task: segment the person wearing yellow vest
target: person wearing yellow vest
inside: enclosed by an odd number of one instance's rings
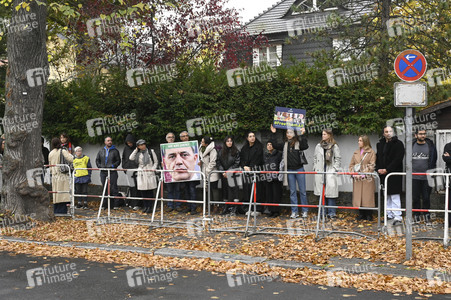
[[[90,158],[82,153],[82,148],[78,146],[75,149],[75,157],[73,161],[73,165],[75,170],[75,195],[87,195],[88,191],[88,185],[91,181],[91,176],[92,170],[85,170],[82,168],[92,168],[90,161]],[[76,199],[78,202],[76,208],[88,209],[88,205],[87,196],[77,196]],[[81,169],[76,170],[80,167]]]

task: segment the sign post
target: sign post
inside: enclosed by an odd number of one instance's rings
[[[406,107],[405,119],[406,135],[406,224],[406,260],[412,259],[412,126],[414,114],[414,107],[423,107],[427,105],[427,83],[417,81],[425,75],[427,68],[427,63],[423,54],[415,50],[405,50],[398,55],[394,63],[394,68],[396,75],[405,82],[398,82],[394,84],[395,94],[395,107]]]

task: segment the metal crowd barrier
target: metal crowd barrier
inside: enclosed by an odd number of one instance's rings
[[[437,176],[445,176],[446,180],[445,189],[446,189],[445,196],[445,207],[443,210],[433,209],[412,209],[412,212],[428,212],[433,213],[437,212],[440,213],[444,213],[444,232],[443,243],[446,248],[449,242],[449,230],[448,226],[449,214],[449,179],[450,173],[412,173],[412,175]],[[384,189],[384,229],[388,228],[387,227],[387,210],[394,211],[399,211],[403,212],[407,210],[404,208],[393,208],[387,209],[387,197],[388,195],[387,188]],[[394,176],[404,176],[407,174],[404,172],[394,172],[390,173],[386,176],[384,186],[387,187],[389,177]],[[422,239],[441,240],[441,238],[427,237],[416,237],[412,239]]]
[[[185,171],[189,173],[201,173],[201,181],[203,184],[203,200],[197,200],[165,199],[163,193],[163,186],[164,178],[162,175],[166,172],[176,172],[172,170],[144,169],[123,169],[101,168],[76,168],[72,175],[72,184],[75,185],[75,170],[85,170],[108,171],[103,190],[102,195],[91,195],[75,194],[74,189],[72,191],[71,207],[74,207],[75,197],[86,197],[101,198],[98,212],[96,220],[99,223],[107,223],[111,221],[116,222],[118,218],[114,217],[111,217],[111,199],[115,199],[144,200],[144,201],[155,200],[153,208],[151,220],[149,226],[158,228],[163,227],[177,227],[171,225],[178,224],[185,224],[189,222],[164,220],[164,207],[163,203],[171,201],[178,202],[203,204],[202,209],[203,220],[205,217],[206,204],[205,197],[205,177],[203,173],[199,171]],[[156,190],[155,198],[134,197],[114,196],[110,195],[110,171],[124,171],[132,173],[137,171],[162,173],[157,177],[158,184]],[[107,201],[107,213],[106,220],[100,222],[102,208],[104,201]],[[161,204],[161,208],[159,224],[154,223],[158,200]],[[149,219],[137,218],[126,218],[131,221],[149,222]],[[164,225],[165,223],[169,223],[169,226]],[[204,226],[204,222],[202,222],[202,226]]]
[[[202,229],[205,228],[206,216],[206,188],[205,175],[200,171],[185,171],[191,173],[197,173],[201,175],[200,181],[202,185],[202,200],[196,200],[192,199],[188,200],[172,199],[168,199],[164,198],[163,180],[165,172],[177,172],[173,170],[159,170],[163,176],[160,176],[160,181],[159,188],[157,192],[157,198],[155,203],[151,220],[154,224],[155,210],[159,199],[161,205],[159,225],[154,226],[157,228],[166,227],[172,227],[181,228],[173,225],[176,224],[185,224],[183,228],[187,228],[186,223],[193,227],[193,223],[192,221],[182,221],[164,220],[164,202],[174,202],[193,203],[202,204],[202,221],[201,223]],[[191,182],[189,181],[176,182],[180,183]],[[194,226],[200,226],[196,223]],[[173,184],[172,182],[167,184]],[[159,194],[162,197],[158,197]]]
[[[325,214],[320,212],[326,208],[347,209],[358,210],[356,209],[369,210],[377,210],[378,214],[377,223],[379,237],[381,231],[380,210],[381,197],[380,194],[380,189],[376,189],[378,194],[378,204],[376,208],[364,207],[332,206],[325,205],[325,195],[326,181],[323,179],[323,190],[318,205],[287,204],[275,203],[258,203],[256,197],[256,174],[304,174],[315,175],[319,174],[328,175],[369,175],[376,179],[376,187],[380,186],[380,179],[377,173],[341,172],[306,172],[284,171],[235,171],[213,171],[209,175],[209,179],[213,173],[226,173],[253,174],[252,188],[250,198],[248,203],[244,202],[235,202],[211,201],[211,192],[208,193],[208,213],[210,216],[210,204],[238,205],[248,205],[250,211],[253,207],[254,215],[254,220],[251,232],[250,229],[250,221],[251,213],[247,217],[246,226],[242,226],[227,228],[210,228],[211,231],[230,232],[237,232],[244,233],[244,237],[256,234],[286,234],[293,235],[293,228],[265,227],[258,228],[257,223],[256,211],[257,205],[266,206],[303,207],[318,208],[318,213],[316,219],[316,225],[315,236],[317,240],[320,232],[326,235],[336,233],[347,234],[351,234],[373,238],[357,232],[330,230],[325,230]],[[288,230],[288,232],[275,232],[266,230]],[[208,188],[210,192],[210,179],[208,181]],[[304,234],[309,234],[312,232],[307,232]]]

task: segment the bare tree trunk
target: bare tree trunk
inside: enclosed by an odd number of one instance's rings
[[[46,30],[47,4],[45,0],[40,1],[46,5],[38,5],[35,1],[31,1],[29,11],[23,8],[16,11],[15,7],[23,0],[14,0],[12,11],[12,21],[8,31],[7,45],[8,59],[8,67],[5,91],[6,97],[5,114],[3,120],[6,140],[3,169],[3,176],[4,182],[2,208],[8,210],[17,215],[30,215],[39,220],[53,220],[53,213],[48,192],[44,187],[41,178],[43,162],[41,143],[41,134],[43,114],[44,95],[49,71],[46,47]]]

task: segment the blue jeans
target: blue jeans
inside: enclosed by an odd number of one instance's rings
[[[290,200],[291,204],[297,205],[298,203],[297,195],[296,182],[297,182],[300,191],[300,195],[301,205],[308,205],[307,197],[306,192],[306,187],[305,174],[288,174],[288,181],[290,192]],[[297,213],[298,211],[298,207],[294,205],[291,209],[292,213]],[[289,170],[287,171],[294,172],[304,172],[304,168],[302,166],[302,168],[295,170]],[[308,212],[308,208],[306,207],[302,207],[302,212]]]
[[[325,198],[325,201],[326,205],[331,206],[336,206],[336,198]],[[327,208],[327,215],[332,216],[336,216],[336,208]]]
[[[180,183],[166,183],[165,185],[167,189],[168,193],[168,199],[175,199],[180,200]],[[181,207],[181,202],[177,202],[169,201],[167,204],[169,208]],[[174,204],[175,202],[175,206]]]

